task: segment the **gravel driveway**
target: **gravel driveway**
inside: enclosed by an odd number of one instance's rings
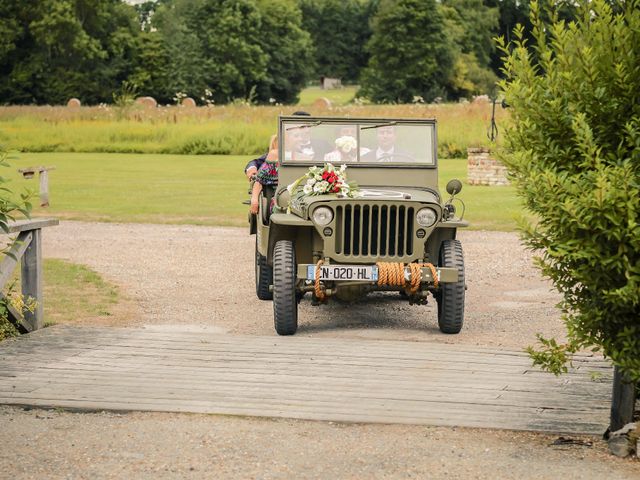
[[[148,413],[78,413],[0,407],[0,478],[14,479],[67,478],[167,478],[352,479],[435,478],[458,479],[640,479],[640,461],[618,459],[606,454],[606,445],[597,438],[581,437],[574,443],[554,445],[557,436],[520,432],[395,425],[366,425],[199,415]],[[130,311],[108,320],[120,326],[165,325],[167,329],[206,329],[234,334],[273,335],[271,303],[256,300],[253,279],[253,240],[244,229],[153,225],[130,225],[66,222],[44,232],[44,255],[86,264],[120,287]],[[365,304],[312,307],[306,298],[301,305],[299,335],[353,337],[475,344],[521,348],[535,342],[535,333],[562,336],[563,328],[554,305],[559,299],[531,266],[530,254],[520,247],[515,233],[461,232],[466,255],[468,286],[465,325],[461,334],[452,337],[438,333],[435,306],[410,306],[393,294],[372,295]],[[81,324],[83,319],[68,319]]]
[[[255,297],[253,260],[254,240],[245,229],[183,226],[62,222],[60,226],[46,230],[44,234],[44,255],[86,264],[120,287],[122,292],[133,299],[139,310],[131,324],[164,324],[169,328],[204,328],[239,334],[274,335],[271,302],[260,301]],[[515,233],[464,231],[458,235],[464,245],[468,284],[465,325],[458,336],[444,336],[438,332],[435,301],[426,306],[411,306],[394,293],[372,294],[362,302],[350,305],[334,302],[322,307],[312,307],[308,294],[300,305],[298,334],[314,336],[342,336],[405,340],[447,342],[516,347],[524,347],[535,342],[535,333],[562,336],[564,330],[555,306],[559,298],[531,265],[531,255],[521,247]]]

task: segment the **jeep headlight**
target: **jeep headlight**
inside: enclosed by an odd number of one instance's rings
[[[322,206],[315,209],[312,216],[314,223],[318,225],[323,226],[328,225],[333,219],[333,211],[327,207]]]
[[[437,218],[437,213],[433,209],[429,208],[422,208],[417,212],[416,219],[418,224],[423,227],[430,227],[436,222]]]

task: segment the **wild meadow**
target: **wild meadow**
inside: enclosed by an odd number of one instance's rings
[[[443,158],[464,158],[467,147],[489,145],[487,131],[490,125],[492,105],[488,103],[383,105],[336,104],[329,109],[301,103],[297,106],[258,106],[242,104],[191,108],[176,106],[149,108],[133,105],[125,107],[106,106],[70,108],[62,106],[16,106],[0,107],[0,146],[23,152],[77,152],[233,155],[251,155],[263,152],[270,136],[276,130],[278,114],[290,114],[299,109],[303,109],[314,115],[349,117],[435,118],[438,122],[439,155]],[[496,113],[498,124],[503,127],[509,115],[498,107]],[[306,92],[302,99],[309,103],[317,92]]]

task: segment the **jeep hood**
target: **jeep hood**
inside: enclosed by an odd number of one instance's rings
[[[333,195],[308,196],[304,198],[302,202],[308,207],[319,202],[329,202],[350,201],[367,200],[365,201],[377,200],[382,202],[387,201],[396,201],[403,200],[415,202],[432,203],[440,203],[439,194],[432,190],[426,189],[399,187],[372,187],[360,186],[360,193],[361,195],[355,198],[337,197]]]

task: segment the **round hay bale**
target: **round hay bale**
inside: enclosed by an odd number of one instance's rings
[[[135,104],[138,105],[142,106],[146,108],[153,108],[157,107],[157,102],[153,97],[147,96],[145,97],[140,97],[135,100]]]
[[[186,97],[182,99],[181,104],[183,107],[192,108],[196,107],[196,103],[194,99],[190,97]]]
[[[72,98],[68,100],[67,105],[68,108],[78,108],[81,106],[81,102],[79,99],[75,98]]]
[[[331,106],[331,102],[328,98],[324,97],[320,97],[313,102],[313,107],[320,109],[330,109],[332,105]]]

